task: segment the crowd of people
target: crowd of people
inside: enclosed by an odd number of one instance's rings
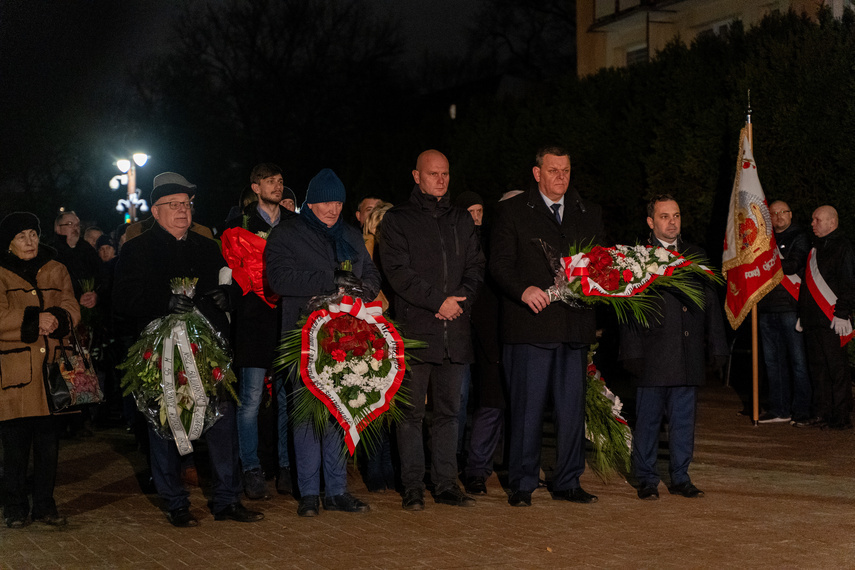
[[[39,220],[30,213],[11,213],[0,221],[0,241],[8,247],[0,256],[0,431],[3,447],[3,519],[9,528],[21,528],[31,521],[64,526],[53,497],[60,430],[88,429],[88,422],[119,413],[135,431],[171,524],[178,527],[197,526],[186,487],[194,462],[137,414],[132,396],[122,399],[116,367],[150,321],[167,315],[199,311],[230,345],[240,405],[228,397],[216,402],[219,419],[206,433],[214,520],[260,521],[264,515],[241,502],[270,500],[267,478],[275,478],[275,491],[297,497],[300,517],[318,516],[322,509],[358,513],[370,511],[368,503],[348,492],[342,429],[331,421],[323,428],[289,419],[290,395],[300,381],[294,371],[273,369],[281,334],[295,327],[312,297],[356,286],[367,301],[377,300],[409,338],[426,343],[416,350],[402,385],[409,397],[398,425],[382,429],[361,462],[368,491],[399,490],[405,511],[423,511],[428,490],[436,503],[472,508],[492,473],[494,456],[507,433],[509,505],[530,507],[533,491],[544,484],[541,467],[542,427],[551,405],[557,455],[549,489],[553,499],[589,505],[598,499],[579,485],[585,466],[585,392],[588,349],[598,339],[595,311],[554,301],[546,291],[556,280],[543,245],[564,253],[575,244],[609,245],[601,208],[570,185],[571,162],[568,151],[552,145],[536,153],[531,189],[507,193],[497,205],[488,205],[473,191],[450,198],[450,162],[440,151],[428,150],[417,156],[409,199],[396,206],[370,195],[356,203],[354,225],[345,220],[346,188],[333,170],[323,169],[310,181],[301,208],[276,164],[260,163],[250,173],[250,184],[224,222],[213,230],[194,221],[194,200],[206,200],[206,193],[177,172],[156,175],[150,197],[152,217],[108,234],[93,226],[82,231],[79,216],[66,210],[55,219],[52,245],[44,244]],[[791,421],[797,427],[851,428],[851,385],[842,339],[852,335],[851,313],[855,299],[855,253],[839,230],[836,210],[824,205],[813,213],[814,244],[794,223],[787,203],[776,201],[769,208],[786,279],[760,303],[760,322],[769,388],[763,423]],[[668,491],[690,499],[704,496],[688,475],[693,453],[697,389],[704,381],[708,363],[721,366],[728,355],[721,304],[714,288],[705,284],[702,308],[669,287],[657,298],[655,316],[647,328],[631,321],[620,326],[619,358],[637,390],[632,460],[639,499],[658,499],[657,453],[663,420],[669,424],[670,469]],[[75,326],[90,332],[86,342],[96,354],[107,402],[67,422],[50,415],[43,373],[57,345]],[[647,205],[648,243],[703,258],[704,250],[683,240],[679,204],[671,195],[658,195]],[[264,237],[263,290],[246,291],[236,277],[248,260],[224,257],[216,239],[233,227]],[[195,297],[173,292],[170,281],[177,277],[197,278]],[[35,471],[31,494],[26,484],[30,453]],[[264,398],[270,399],[275,413],[265,414]]]

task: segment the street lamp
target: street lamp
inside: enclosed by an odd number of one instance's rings
[[[116,209],[120,212],[127,211],[130,223],[136,221],[136,215],[137,209],[142,212],[148,211],[148,203],[137,194],[136,183],[136,166],[141,167],[145,165],[149,157],[146,153],[133,153],[132,160],[126,159],[118,159],[115,163],[117,167],[123,174],[114,176],[109,183],[111,189],[116,190],[122,185],[127,185],[127,199],[122,199],[118,200]]]

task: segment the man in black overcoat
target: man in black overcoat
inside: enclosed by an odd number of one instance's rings
[[[178,173],[166,172],[155,176],[150,201],[155,223],[152,228],[124,245],[116,269],[113,298],[114,312],[139,334],[150,321],[174,313],[188,313],[198,308],[220,335],[228,335],[229,326],[226,313],[241,290],[235,285],[220,285],[220,272],[227,266],[215,241],[189,230],[192,224],[192,200],[197,188]],[[212,510],[216,520],[233,520],[241,522],[254,522],[263,518],[263,514],[247,510],[240,502],[241,489],[234,401],[220,401],[221,418],[205,432],[210,457],[212,476]],[[174,441],[161,438],[149,425],[149,434],[152,475],[156,489],[166,504],[169,522],[178,527],[195,526],[199,523],[189,509],[189,494],[181,482],[181,459]],[[195,298],[172,293],[170,281],[174,278],[198,278]]]
[[[691,498],[702,497],[704,493],[692,484],[687,472],[693,456],[697,389],[705,381],[705,349],[713,362],[720,363],[728,355],[721,307],[714,289],[706,283],[702,284],[704,295],[704,308],[699,307],[678,291],[670,288],[660,288],[661,298],[656,302],[657,310],[648,328],[635,323],[626,324],[621,327],[620,358],[633,374],[637,389],[636,412],[637,416],[632,455],[634,471],[639,483],[638,498],[649,500],[659,499],[658,486],[660,481],[656,466],[661,423],[667,417],[669,428],[670,473],[669,492]],[[647,224],[652,229],[648,244],[675,250],[681,254],[707,257],[702,249],[681,239],[681,222],[679,205],[669,194],[655,196],[648,205]]]
[[[490,272],[502,291],[501,308],[501,332],[504,368],[508,379],[510,404],[509,503],[513,506],[531,506],[531,492],[538,488],[542,426],[545,408],[551,394],[554,404],[554,418],[557,441],[557,462],[552,485],[553,499],[582,503],[595,502],[598,498],[580,488],[579,478],[584,470],[584,420],[586,361],[589,344],[596,342],[594,310],[571,307],[561,302],[551,303],[546,290],[554,283],[555,275],[539,239],[563,256],[567,255],[571,246],[603,243],[604,233],[600,206],[583,200],[569,184],[571,165],[568,152],[558,147],[546,147],[537,152],[533,173],[538,187],[500,203],[490,250]]]

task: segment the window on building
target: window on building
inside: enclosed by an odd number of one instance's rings
[[[628,66],[640,63],[648,62],[648,48],[646,44],[628,46],[626,50],[626,65]]]

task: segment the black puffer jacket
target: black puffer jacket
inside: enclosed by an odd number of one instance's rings
[[[429,347],[413,351],[414,355],[427,362],[441,363],[445,357],[456,363],[471,363],[474,359],[470,331],[470,309],[483,280],[485,262],[471,215],[462,208],[452,207],[447,193],[439,199],[422,193],[416,185],[408,202],[395,207],[387,212],[380,226],[379,250],[383,268],[394,293],[394,306],[396,318],[401,325],[405,336],[427,342]],[[448,296],[467,297],[462,304],[463,314],[453,321],[440,320],[435,316]]]

